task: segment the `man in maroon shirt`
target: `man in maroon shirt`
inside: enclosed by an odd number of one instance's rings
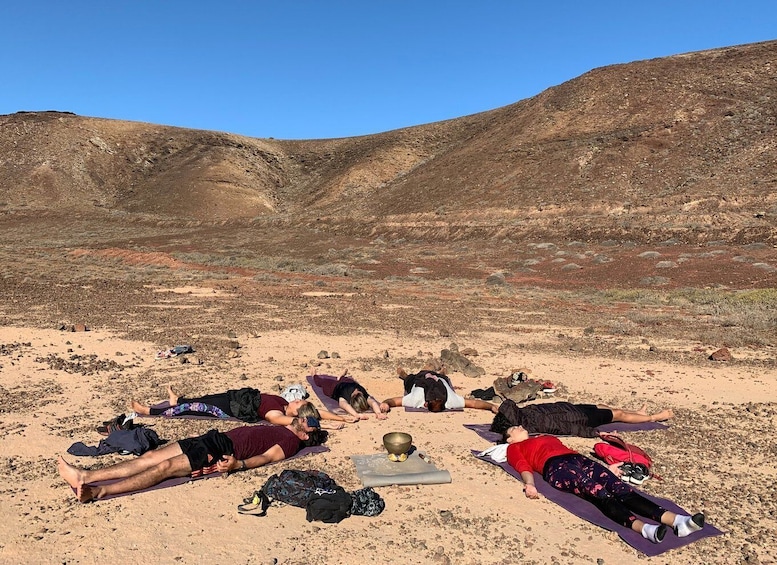
[[[180,440],[157,450],[149,451],[138,458],[95,470],[86,470],[67,463],[63,458],[59,457],[58,470],[61,476],[76,492],[78,498],[82,503],[112,495],[137,491],[153,486],[169,478],[209,473],[214,471],[229,472],[255,468],[293,456],[304,446],[318,445],[326,441],[326,432],[321,431],[319,421],[312,417],[296,417],[288,426],[260,425],[239,427],[224,433],[212,430],[200,436]],[[99,486],[91,483],[118,479],[117,482]]]

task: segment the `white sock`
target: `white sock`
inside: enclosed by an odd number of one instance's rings
[[[703,526],[701,526],[693,520],[693,517],[686,515],[677,515],[673,523],[673,527],[675,532],[678,537],[685,537],[697,531],[701,530]],[[694,516],[699,516],[702,523],[703,524],[703,514],[698,514]]]
[[[641,535],[646,539],[654,543],[659,543],[663,540],[663,535],[665,532],[665,526],[645,523],[642,528]],[[661,530],[661,534],[657,533]]]

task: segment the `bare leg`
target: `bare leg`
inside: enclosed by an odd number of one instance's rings
[[[142,472],[166,460],[182,454],[179,444],[175,442],[159,449],[147,452],[138,458],[121,462],[101,469],[89,470],[82,469],[69,464],[60,456],[58,463],[58,470],[63,479],[73,488],[77,488],[87,483],[116,479],[123,479]]]
[[[155,485],[169,478],[189,475],[192,470],[186,455],[181,454],[164,460],[145,470],[117,482],[101,486],[83,484],[76,488],[79,501],[86,502],[114,494],[120,494],[138,491]]]
[[[644,407],[638,411],[632,411],[615,408],[611,408],[605,405],[597,405],[598,408],[607,409],[611,410],[613,414],[613,422],[635,423],[654,422],[666,421],[674,416],[672,409],[666,409],[654,414],[647,414]]]
[[[133,411],[140,415],[150,415],[150,407],[146,405],[141,404],[133,399],[131,402],[131,407]]]
[[[677,515],[675,512],[667,511],[662,514],[660,521],[661,523],[671,527],[674,523],[675,518],[676,520]]]
[[[178,394],[174,392],[171,385],[168,385],[168,389],[169,402],[170,406],[175,406],[178,404],[179,396]]]

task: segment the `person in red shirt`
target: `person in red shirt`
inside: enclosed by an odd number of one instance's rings
[[[661,507],[643,496],[605,466],[565,446],[557,437],[549,435],[530,436],[522,426],[512,426],[505,431],[504,438],[508,445],[506,454],[508,463],[519,472],[525,485],[526,498],[537,499],[539,495],[534,482],[534,472],[540,473],[545,481],[554,488],[571,493],[592,503],[610,519],[639,533],[653,543],[659,543],[664,539],[667,527],[672,527],[676,535],[684,537],[704,527],[704,516],[701,512],[692,516],[676,514]],[[652,524],[644,521],[636,515],[647,517],[660,524]]]
[[[297,417],[287,426],[264,425],[239,427],[223,433],[213,429],[200,436],[183,439],[146,453],[135,459],[121,462],[101,469],[87,470],[69,464],[60,456],[58,463],[59,474],[75,491],[80,502],[87,502],[113,494],[120,494],[142,490],[174,477],[195,476],[216,471],[226,473],[254,468],[285,459],[295,454],[304,446],[321,445],[327,438],[326,432],[321,430],[318,420],[312,417]],[[119,481],[104,485],[95,485],[94,483],[118,479]]]

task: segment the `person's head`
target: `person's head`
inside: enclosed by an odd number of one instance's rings
[[[426,405],[427,409],[431,412],[441,412],[445,410],[445,400],[437,398],[427,401]]]
[[[520,425],[518,426],[512,426],[507,429],[503,434],[503,439],[507,444],[518,443],[524,441],[529,438],[529,432]]]
[[[306,400],[295,400],[288,403],[285,410],[285,415],[294,417],[298,416],[305,417],[311,416],[319,420],[321,419],[318,411],[312,403]]]
[[[349,402],[351,406],[356,412],[361,413],[369,411],[369,405],[366,397],[360,390],[356,390],[351,396]]]
[[[426,408],[431,412],[442,412],[445,408],[445,404],[447,400],[447,390],[442,386],[433,386],[425,391]]]
[[[492,423],[490,427],[490,431],[498,434],[503,435],[506,430],[513,425],[507,417],[500,411],[494,417]]]
[[[308,438],[309,434],[316,430],[320,429],[320,424],[319,420],[311,416],[304,417],[300,416],[296,416],[292,421],[290,427],[301,440],[304,440]]]
[[[307,434],[307,439],[301,439],[300,442],[303,447],[310,447],[314,446],[321,445],[327,441],[328,437],[328,431],[320,429],[317,429],[312,431]]]
[[[299,403],[294,410],[297,413],[293,414],[286,414],[289,415],[303,417],[303,418],[312,417],[316,419],[316,420],[320,420],[321,418],[320,414],[316,407],[310,402],[305,400],[302,400],[293,402]]]

